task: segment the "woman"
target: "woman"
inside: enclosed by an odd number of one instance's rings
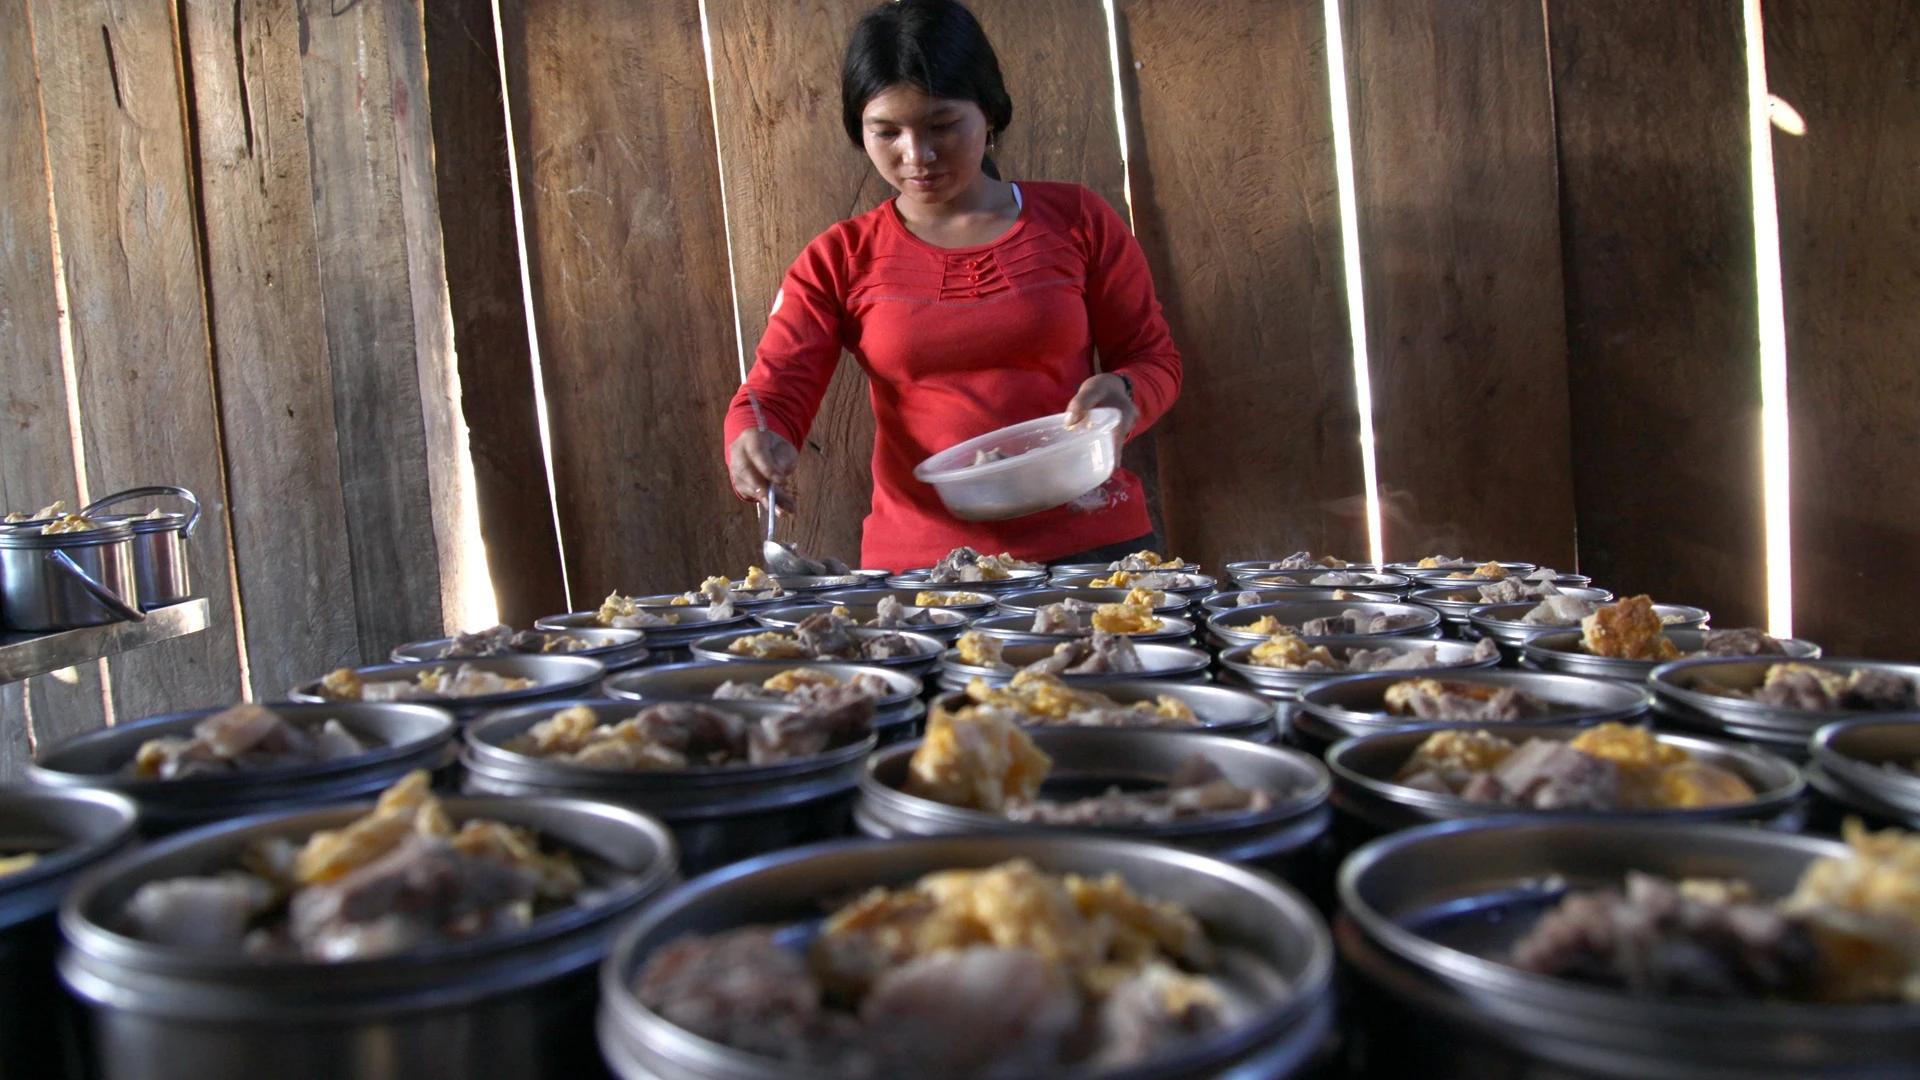
[[[784,510],[794,509],[784,490],[844,346],[868,374],[876,424],[872,510],[865,522],[861,566],[894,570],[928,566],[961,544],[1036,561],[1092,561],[1117,557],[1151,542],[1141,482],[1125,470],[1069,506],[1002,522],[964,522],[947,513],[933,488],[913,478],[913,467],[939,450],[1003,426],[1065,410],[1076,421],[1097,406],[1120,410],[1122,439],[1156,422],[1179,394],[1181,369],[1143,255],[1121,218],[1099,196],[1075,184],[1003,182],[988,155],[1013,114],[992,48],[971,12],[953,0],[900,0],[869,11],[853,32],[842,69],[843,122],[897,196],[861,217],[839,223],[812,241],[787,273],[747,381],[730,406],[725,430],[732,483],[742,498],[763,499],[770,481],[779,486]],[[757,431],[749,391],[758,396],[769,431]]]

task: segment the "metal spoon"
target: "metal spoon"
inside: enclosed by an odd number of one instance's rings
[[[766,570],[773,576],[805,576],[813,571],[810,562],[790,545],[776,541],[774,537],[777,520],[776,487],[769,478],[763,504],[766,521],[762,552]],[[758,430],[764,433],[767,429],[761,408],[753,389],[748,389],[748,395]]]

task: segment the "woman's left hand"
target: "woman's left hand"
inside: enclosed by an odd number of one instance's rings
[[[1066,420],[1069,427],[1085,422],[1093,408],[1110,407],[1120,411],[1120,422],[1115,431],[1116,449],[1122,448],[1138,420],[1139,414],[1125,383],[1119,376],[1108,372],[1092,376],[1083,382],[1066,409]]]

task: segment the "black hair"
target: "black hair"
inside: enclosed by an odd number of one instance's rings
[[[854,28],[845,54],[842,73],[843,122],[848,136],[856,147],[864,147],[861,116],[866,104],[889,88],[906,82],[934,97],[971,101],[982,109],[993,137],[1008,128],[1012,118],[1012,102],[1006,91],[995,52],[974,14],[956,0],[896,0],[871,9]],[[1001,179],[990,154],[982,163],[983,172],[995,179]]]

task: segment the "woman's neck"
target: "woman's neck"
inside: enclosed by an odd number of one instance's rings
[[[953,199],[931,205],[918,202],[902,195],[893,201],[902,222],[914,235],[940,247],[964,247],[987,243],[1008,231],[1017,220],[1020,208],[1011,183],[990,178],[984,172],[977,175],[974,182]]]

